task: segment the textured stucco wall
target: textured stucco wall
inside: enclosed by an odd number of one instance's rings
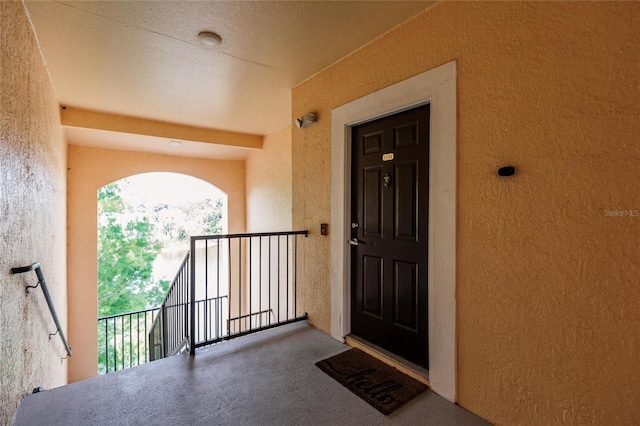
[[[185,174],[210,182],[226,193],[228,197],[228,229],[231,234],[245,232],[245,167],[243,161],[201,159],[95,148],[75,145],[68,145],[68,243],[69,339],[72,345],[82,349],[71,360],[69,367],[69,383],[97,376],[97,192],[99,188],[114,181],[137,174],[149,172],[172,172]]]
[[[28,18],[21,2],[1,1],[0,6],[0,247],[0,424],[9,424],[22,398],[38,386],[49,388],[65,385],[67,377],[67,361],[59,361],[66,355],[63,345],[57,336],[49,341],[48,335],[56,330],[40,287],[27,296],[24,288],[37,282],[36,274],[10,275],[10,268],[40,262],[63,329],[67,332],[66,251],[66,173],[66,147],[61,132],[57,101]]]
[[[640,2],[545,2],[442,2],[294,88],[292,118],[312,110],[319,112],[319,123],[293,135],[293,227],[314,229],[330,217],[330,112],[334,108],[447,62],[456,59],[458,100],[457,279],[458,403],[499,425],[584,424],[640,425],[640,215],[640,143]],[[315,326],[330,331],[329,239],[311,234],[300,271],[302,302]],[[506,180],[495,177],[496,168],[506,164],[516,165],[519,174]]]
[[[252,151],[246,161],[247,228],[247,232],[257,232],[290,231],[292,224],[292,204],[291,127],[287,127],[264,137],[262,150]]]

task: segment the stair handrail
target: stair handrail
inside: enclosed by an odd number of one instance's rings
[[[156,315],[148,334],[149,344],[149,361],[157,360],[155,351],[156,347],[160,346],[161,352],[160,358],[164,358],[169,354],[173,355],[183,347],[188,340],[188,322],[189,318],[187,314],[188,294],[189,285],[188,281],[190,277],[188,270],[190,263],[191,252],[187,252],[184,257],[176,274],[168,289]],[[176,347],[169,347],[169,337],[167,331],[167,320],[168,308],[174,308],[183,304],[185,305],[184,325],[183,336],[179,339],[181,344]],[[169,300],[175,292],[184,292],[181,295],[182,303]],[[155,333],[158,326],[162,334],[160,337],[160,343],[156,342]],[[183,289],[177,289],[181,285]]]
[[[39,262],[35,262],[30,265],[22,267],[11,268],[11,273],[16,274],[25,273],[31,271],[35,271],[39,282],[34,286],[26,286],[26,293],[29,294],[29,289],[36,288],[40,285],[44,294],[46,301],[55,324],[57,328],[56,332],[49,334],[49,339],[58,333],[65,347],[67,354],[62,360],[66,359],[72,355],[72,350],[68,344],[61,326],[52,300],[43,274]]]

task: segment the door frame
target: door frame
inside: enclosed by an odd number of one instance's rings
[[[331,335],[341,341],[351,332],[350,287],[350,253],[347,242],[350,238],[351,202],[351,132],[349,127],[429,103],[431,108],[429,182],[428,305],[429,363],[429,380],[433,390],[451,402],[456,402],[456,193],[456,63],[453,61],[358,99],[331,111],[331,222],[336,232],[331,240]]]

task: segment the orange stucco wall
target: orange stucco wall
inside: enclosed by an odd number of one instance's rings
[[[66,205],[66,148],[59,124],[58,103],[22,1],[1,1],[0,6],[0,297],[0,425],[10,424],[20,401],[36,387],[52,388],[66,384],[68,361],[59,361],[67,355],[59,337],[48,338],[56,329],[40,287],[26,295],[25,286],[36,284],[37,278],[34,272],[18,275],[10,275],[10,268],[40,262],[47,284],[64,332],[67,332],[67,305],[65,253],[66,243],[65,211]]]
[[[246,161],[247,228],[247,232],[262,232],[291,231],[292,214],[291,209],[292,198],[291,165],[291,127],[287,127],[264,137],[262,149],[251,151]]]
[[[293,228],[313,229],[330,218],[331,109],[455,59],[457,66],[458,128],[457,143],[457,399],[461,405],[499,425],[584,424],[640,425],[640,152],[640,2],[442,2],[294,88],[292,95],[292,118],[317,110],[320,122],[293,135]],[[329,239],[312,232],[305,246],[300,273],[302,302],[315,326],[330,331]],[[509,164],[518,167],[517,176],[505,180],[496,176],[497,167]]]
[[[230,233],[245,232],[245,170],[244,161],[217,160],[201,159],[95,148],[73,145],[68,146],[68,269],[69,337],[71,344],[82,348],[72,359],[69,365],[69,383],[95,376],[97,371],[97,190],[108,183],[136,174],[159,171],[181,173],[202,179],[215,185],[228,195],[228,229]]]

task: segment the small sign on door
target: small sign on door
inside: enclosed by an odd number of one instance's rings
[[[394,159],[394,153],[385,153],[387,154],[383,154],[382,159],[384,161],[390,161]]]

